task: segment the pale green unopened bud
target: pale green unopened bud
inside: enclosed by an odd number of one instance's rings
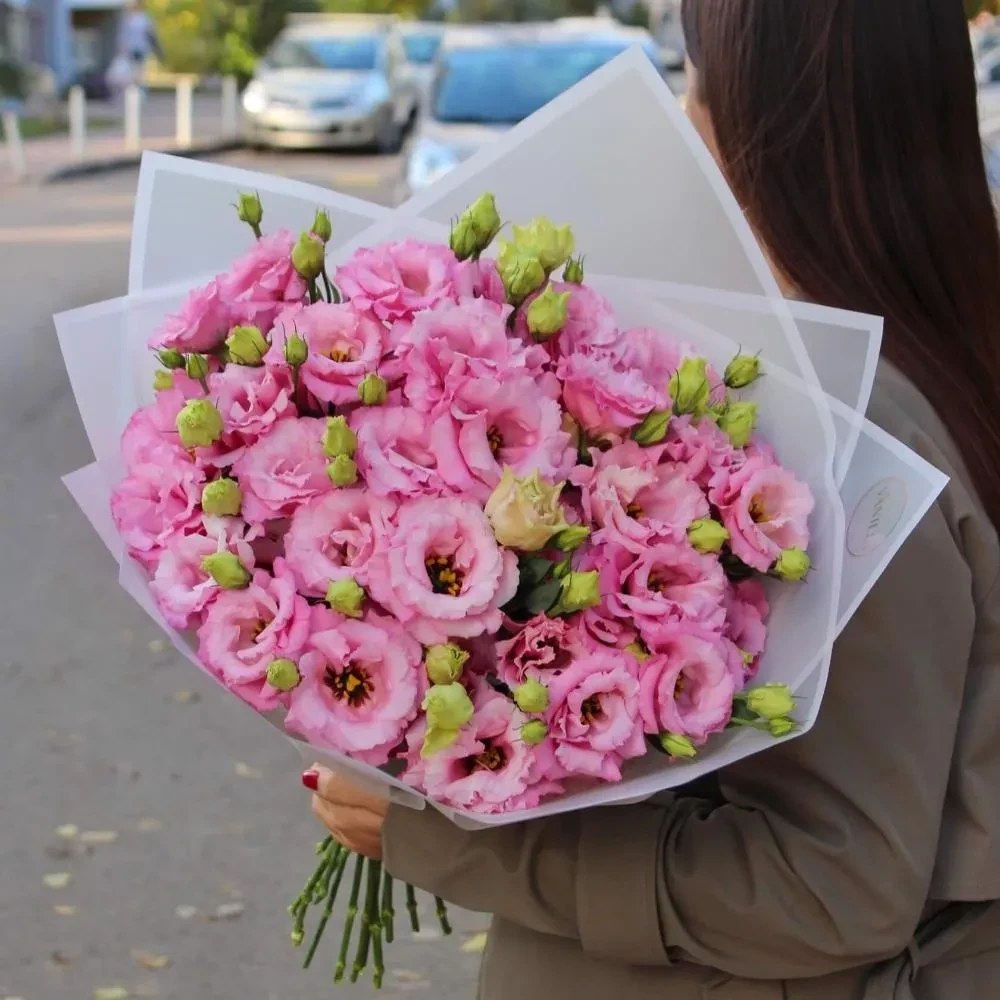
[[[160,350],[157,354],[157,358],[164,368],[175,370],[180,369],[185,367],[185,359],[183,354],[175,349],[170,348]]]
[[[428,758],[452,745],[458,739],[459,733],[458,728],[452,729],[427,727],[420,753],[421,758]]]
[[[332,484],[339,488],[353,486],[358,480],[358,473],[356,464],[353,459],[346,455],[338,455],[326,468],[327,474]]]
[[[323,272],[325,265],[325,245],[323,241],[309,231],[302,231],[292,251],[291,258],[294,269],[305,280],[309,282],[315,281]]]
[[[795,722],[788,718],[781,717],[768,720],[768,729],[771,735],[776,738],[781,738],[788,735],[797,728]]]
[[[206,378],[210,369],[209,360],[205,355],[196,353],[188,355],[186,359],[185,370],[188,377],[192,379],[198,380]]]
[[[546,272],[537,257],[520,249],[512,242],[501,240],[497,263],[498,272],[502,280],[508,300],[511,304],[518,305],[542,285],[546,277]]]
[[[774,575],[787,582],[798,582],[804,579],[811,568],[811,560],[807,553],[800,548],[790,547],[781,553],[771,571]]]
[[[365,589],[359,585],[353,577],[348,577],[343,579],[330,582],[326,591],[325,600],[332,610],[351,618],[361,618],[363,605],[367,595]]]
[[[228,351],[232,361],[243,366],[261,366],[270,345],[256,326],[236,326],[231,331],[225,342]]]
[[[520,729],[520,736],[523,742],[529,746],[536,746],[542,743],[546,738],[548,734],[548,728],[542,720],[533,719],[524,723]]]
[[[540,342],[548,340],[562,329],[567,321],[570,292],[557,293],[550,283],[544,291],[533,300],[527,308],[527,326],[534,339]]]
[[[304,364],[308,357],[308,346],[305,340],[297,334],[294,333],[286,339],[284,349],[284,356],[287,363],[296,368]]]
[[[494,195],[487,193],[481,196],[464,211],[451,231],[450,246],[458,259],[463,260],[479,255],[489,246],[501,227],[501,220],[497,211]]]
[[[430,729],[457,730],[470,721],[474,713],[474,707],[466,689],[458,682],[445,685],[432,685],[425,695],[422,705]]]
[[[234,516],[240,514],[243,495],[240,487],[235,480],[228,478],[220,478],[205,485],[202,490],[201,505],[204,512],[210,514],[218,516]]]
[[[322,442],[324,453],[328,458],[335,458],[342,455],[353,458],[356,450],[357,438],[348,425],[345,417],[341,416],[327,418]]]
[[[154,391],[166,391],[174,388],[174,377],[172,372],[161,369],[157,369],[153,375],[153,387]]]
[[[387,400],[388,390],[386,381],[375,373],[368,373],[358,386],[358,396],[363,405],[370,406],[382,405]]]
[[[236,205],[238,217],[241,221],[248,224],[256,230],[261,225],[263,214],[262,204],[258,194],[254,193],[239,193],[237,205]]]
[[[470,655],[467,651],[452,643],[431,646],[427,649],[424,660],[427,675],[432,684],[445,685],[454,683],[461,677],[464,666]]]
[[[669,391],[673,401],[674,412],[678,414],[690,414],[701,417],[709,407],[711,389],[707,375],[707,362],[705,358],[696,357],[694,358],[685,358],[670,380]]]
[[[767,683],[751,689],[745,693],[745,702],[748,709],[762,718],[769,720],[789,715],[795,709],[795,702],[790,688],[787,684],[775,683]]]
[[[244,589],[249,585],[251,578],[250,573],[235,554],[226,551],[209,554],[202,559],[201,567],[221,588],[229,590]]]
[[[724,381],[727,387],[733,389],[745,388],[754,382],[760,375],[760,361],[756,355],[748,355],[738,354],[728,365],[724,374]]]
[[[571,525],[557,534],[553,540],[554,546],[562,552],[570,552],[574,551],[586,542],[591,533],[588,527],[581,525]]]
[[[325,210],[319,209],[315,215],[311,230],[313,234],[321,240],[324,244],[328,242],[332,235],[332,224],[329,215]]]
[[[718,423],[719,428],[728,436],[732,445],[736,448],[744,448],[749,443],[756,425],[758,404],[750,402],[730,403],[719,416]]]
[[[547,687],[535,679],[530,678],[513,690],[514,701],[523,712],[530,714],[538,714],[544,712],[549,706],[549,693]]]
[[[218,410],[209,400],[198,398],[187,401],[176,417],[176,428],[184,448],[208,447],[221,437],[224,427],[223,420]]]
[[[575,239],[572,229],[569,225],[557,226],[545,217],[537,217],[527,227],[513,225],[514,243],[521,251],[537,257],[544,270],[549,273],[564,264],[573,252],[575,245]]]
[[[697,755],[697,750],[688,736],[666,732],[659,735],[659,742],[662,749],[670,756],[681,759],[691,759]]]
[[[631,654],[640,664],[649,660],[652,654],[640,640],[636,640],[625,647],[625,651]]]
[[[296,664],[292,660],[284,658],[279,658],[270,662],[267,668],[266,677],[269,685],[279,691],[285,692],[293,690],[301,682],[301,676]]]
[[[671,411],[654,411],[646,416],[644,420],[631,432],[632,439],[642,446],[650,446],[660,443],[666,436],[672,415]]]
[[[553,613],[560,614],[568,614],[582,611],[595,606],[601,602],[599,578],[599,572],[595,570],[587,572],[570,572],[561,580],[561,589]]]
[[[572,569],[572,560],[570,556],[566,557],[554,565],[552,573],[554,578],[561,581]]]
[[[584,281],[584,270],[582,256],[575,258],[571,258],[566,264],[563,275],[563,280],[568,283],[582,285]]]
[[[694,521],[688,528],[687,536],[692,546],[702,554],[710,554],[720,552],[725,542],[729,540],[731,534],[722,524],[715,520],[706,518]]]

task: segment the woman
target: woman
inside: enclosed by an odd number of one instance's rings
[[[1000,523],[1000,246],[979,143],[970,41],[960,2],[943,0],[687,0],[684,11],[691,62],[689,114],[717,157],[788,294],[887,317],[885,351],[869,416],[952,477],[950,486],[900,552],[838,642],[820,721],[809,735],[724,769],[710,788],[687,789],[669,802],[589,811],[487,831],[465,833],[430,809],[420,813],[374,800],[326,772],[306,772],[316,813],[347,846],[384,859],[391,873],[468,908],[495,913],[478,994],[483,999],[774,1000],[981,1000],[996,995],[1000,969],[1000,707],[1000,556],[995,525]]]

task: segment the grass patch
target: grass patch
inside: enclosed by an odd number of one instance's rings
[[[20,119],[20,128],[22,139],[26,140],[55,135],[60,135],[68,133],[68,122],[59,119],[51,118],[24,117]],[[87,125],[88,132],[104,130],[123,127],[121,120],[112,118],[89,118]],[[0,139],[7,139],[4,130],[0,123]]]

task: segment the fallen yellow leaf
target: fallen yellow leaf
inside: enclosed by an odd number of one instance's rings
[[[102,845],[114,843],[118,839],[119,835],[117,831],[111,830],[89,830],[81,833],[79,838],[81,843],[89,845]]]
[[[236,762],[234,769],[236,775],[241,778],[258,779],[262,778],[263,774],[260,770],[249,765],[243,762]]]
[[[142,832],[153,832],[162,829],[162,821],[155,818],[142,818],[137,825],[137,829]]]
[[[174,700],[179,704],[188,704],[197,700],[197,695],[191,691],[186,689],[182,689],[174,692]]]
[[[43,882],[46,887],[53,889],[63,889],[67,887],[72,880],[71,874],[66,872],[59,872],[57,873],[50,873],[43,876]]]
[[[160,970],[169,966],[171,960],[169,956],[136,949],[133,949],[130,953],[134,961],[142,967],[148,970]]]
[[[161,639],[154,639],[148,643],[148,649],[154,653],[161,653],[166,647],[165,642]]]
[[[69,905],[57,905],[53,907],[55,913],[62,916],[74,916],[77,912],[77,907]]]
[[[487,932],[480,932],[467,939],[461,946],[461,950],[466,953],[482,953],[487,943],[488,936]]]
[[[93,1000],[127,1000],[128,996],[128,991],[123,987],[117,985],[112,987],[102,987],[96,988],[93,992]]]
[[[79,828],[73,824],[67,824],[56,828],[55,833],[58,838],[70,840],[76,838],[79,832]]]

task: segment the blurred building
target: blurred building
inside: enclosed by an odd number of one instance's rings
[[[118,20],[126,0],[28,0],[31,6],[42,21],[43,53],[42,61],[52,70],[60,87],[65,87],[76,82],[89,83],[89,88],[99,89],[103,76],[115,53]]]

